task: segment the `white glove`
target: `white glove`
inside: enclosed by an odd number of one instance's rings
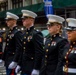
[[[0,59],[0,63],[3,63],[3,61],[4,60]]]
[[[1,58],[0,60],[0,65],[3,66],[4,66],[4,62]]]
[[[39,75],[39,70],[36,70],[34,68],[31,75]]]
[[[17,66],[15,70],[15,73],[18,73],[19,72],[21,67],[18,65]]]
[[[9,64],[8,68],[10,69],[14,69],[17,65],[17,63],[13,61]]]

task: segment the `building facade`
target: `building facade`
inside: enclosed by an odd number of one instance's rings
[[[0,27],[5,30],[6,28],[5,18],[4,20],[5,16],[5,13],[8,11],[14,13],[20,17],[23,16],[21,14],[21,10],[24,9],[30,10],[33,11],[38,14],[38,16],[35,21],[35,26],[39,29],[41,30],[46,29],[46,24],[47,20],[44,10],[44,5],[43,0],[0,0]],[[70,6],[66,6],[67,4],[66,2],[66,5],[63,5],[63,2],[60,2],[65,0],[63,0],[59,1],[61,0],[53,0],[54,12],[54,14],[61,16],[65,18],[70,17],[76,18],[76,4],[72,5],[72,6],[68,5]],[[22,23],[21,19],[18,20],[18,24],[20,27],[22,30],[24,28],[21,28],[22,27]],[[74,1],[72,0],[67,0],[69,1]],[[73,2],[73,3],[71,2],[73,4],[74,3],[75,3],[76,3],[76,2]],[[62,7],[63,6],[65,7]]]

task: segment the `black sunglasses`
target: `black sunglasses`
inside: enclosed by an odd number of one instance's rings
[[[47,27],[51,27],[55,25],[52,23],[49,24],[47,24]]]

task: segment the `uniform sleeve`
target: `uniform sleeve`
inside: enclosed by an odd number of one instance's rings
[[[61,40],[58,44],[59,50],[58,48],[59,52],[58,59],[57,69],[56,67],[55,75],[63,75],[63,52],[69,48],[69,44],[67,40],[65,39]]]
[[[15,40],[16,46],[16,50],[13,61],[18,62],[22,48],[22,41],[21,43],[22,35],[22,34],[19,30],[15,35]]]
[[[37,32],[33,37],[34,41],[35,53],[35,60],[34,69],[39,70],[41,66],[42,59],[43,53],[43,36],[41,32]]]

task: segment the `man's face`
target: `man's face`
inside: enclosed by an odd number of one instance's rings
[[[60,31],[60,25],[52,24],[53,25],[49,25],[47,26],[49,33],[53,35],[54,34],[55,34]]]
[[[31,18],[27,17],[22,19],[23,25],[24,26],[26,27],[30,25],[31,23]]]
[[[67,31],[68,39],[70,41],[76,41],[76,31]]]
[[[8,27],[12,27],[14,25],[14,21],[16,20],[12,19],[9,19],[5,21],[7,22],[6,23]]]

